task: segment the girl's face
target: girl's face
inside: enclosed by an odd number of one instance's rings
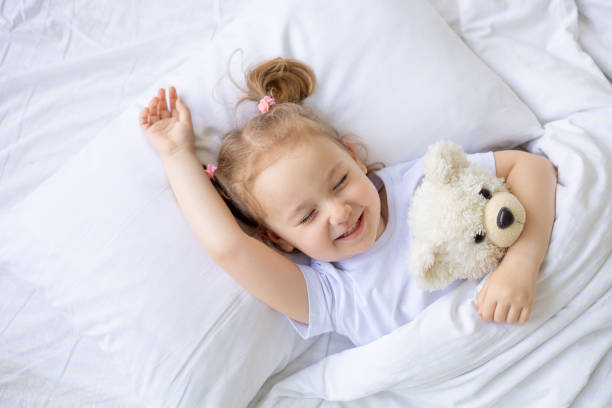
[[[295,247],[312,258],[323,261],[339,261],[363,252],[381,235],[385,227],[381,214],[381,202],[378,192],[366,175],[366,167],[358,158],[325,137],[312,137],[311,141],[286,150],[287,152],[255,178],[252,193],[265,211],[264,221],[271,232],[269,238],[285,251]]]

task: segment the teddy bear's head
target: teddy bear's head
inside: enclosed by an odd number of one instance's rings
[[[408,220],[413,240],[410,246],[408,261],[409,271],[423,288],[430,290],[441,289],[457,279],[473,279],[481,277],[495,268],[505,253],[506,249],[520,236],[525,220],[525,210],[516,197],[509,192],[503,181],[488,169],[471,164],[460,146],[443,141],[430,146],[423,162],[424,176],[412,199]]]

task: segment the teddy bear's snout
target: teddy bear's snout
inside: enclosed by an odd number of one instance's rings
[[[486,235],[492,243],[500,247],[509,247],[517,240],[522,231],[526,216],[524,208],[517,197],[508,192],[498,192],[488,202],[485,208],[484,221],[484,226],[487,234]]]

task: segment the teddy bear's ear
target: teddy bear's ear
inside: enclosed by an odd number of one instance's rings
[[[430,244],[418,241],[414,241],[410,247],[409,251],[408,262],[409,272],[417,281],[420,286],[426,289],[432,290],[432,274],[436,256],[436,247]]]
[[[447,141],[440,141],[430,146],[424,158],[423,165],[425,177],[430,181],[445,184],[450,182],[452,177],[458,170],[470,166],[463,149],[457,144]]]

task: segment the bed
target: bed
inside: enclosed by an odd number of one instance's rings
[[[612,403],[612,228],[612,28],[612,6],[605,0],[478,1],[474,0],[390,1],[377,5],[365,0],[328,4],[323,1],[183,1],[169,9],[167,2],[83,2],[26,1],[1,3],[0,130],[0,406],[40,407],[241,407],[373,407],[466,406],[609,407]],[[557,213],[550,249],[538,281],[536,301],[530,322],[522,327],[483,322],[474,311],[474,296],[482,282],[467,282],[429,307],[418,319],[369,344],[357,348],[340,335],[328,334],[302,341],[285,318],[248,295],[206,257],[179,212],[159,161],[138,130],[137,114],[159,87],[175,86],[193,112],[198,156],[203,163],[212,162],[222,134],[257,111],[247,104],[233,111],[240,92],[227,77],[229,72],[238,81],[248,65],[281,55],[307,61],[317,74],[318,89],[307,103],[342,131],[353,134],[368,145],[371,160],[391,164],[420,156],[428,144],[443,137],[454,140],[470,152],[516,147],[548,157],[558,168]]]

